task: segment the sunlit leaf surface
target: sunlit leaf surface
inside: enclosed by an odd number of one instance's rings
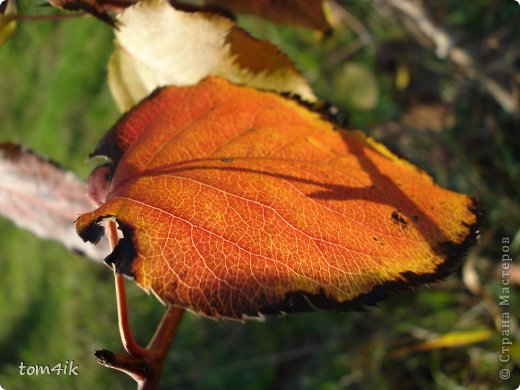
[[[428,175],[359,132],[341,130],[296,102],[274,94],[237,86],[216,78],[210,78],[193,87],[170,87],[159,90],[123,117],[100,144],[95,154],[108,156],[117,164],[106,203],[96,210],[80,216],[76,229],[85,240],[96,241],[102,234],[101,220],[116,217],[125,237],[106,261],[115,263],[119,272],[132,276],[141,287],[156,294],[161,299],[209,316],[233,318],[320,309],[353,309],[374,302],[397,290],[446,277],[475,239],[480,218],[478,207],[471,198],[439,188]]]

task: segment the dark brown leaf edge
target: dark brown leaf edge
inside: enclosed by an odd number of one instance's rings
[[[467,209],[476,216],[476,222],[470,225],[462,222],[468,229],[468,233],[461,243],[446,241],[437,245],[437,253],[444,258],[444,262],[438,265],[435,271],[431,273],[419,274],[408,271],[400,274],[402,280],[386,282],[376,286],[369,292],[358,296],[351,301],[338,302],[327,297],[323,290],[318,294],[310,294],[299,291],[286,293],[285,300],[277,304],[268,305],[260,311],[264,314],[293,313],[322,310],[337,311],[360,311],[400,292],[412,290],[422,285],[439,281],[450,275],[462,262],[470,248],[476,244],[480,233],[479,229],[483,222],[485,214],[483,205],[472,198],[472,203]]]

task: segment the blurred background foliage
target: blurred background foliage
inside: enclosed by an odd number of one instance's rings
[[[515,389],[520,382],[520,341],[515,327],[519,304],[520,193],[519,116],[508,112],[469,74],[471,70],[436,55],[435,48],[389,9],[384,1],[344,0],[345,12],[332,12],[334,31],[328,38],[305,29],[280,26],[248,16],[239,16],[237,21],[255,36],[271,40],[281,47],[296,63],[320,97],[338,107],[337,120],[347,128],[360,128],[432,174],[440,185],[475,197],[485,204],[488,216],[482,230],[481,245],[471,251],[463,269],[442,283],[390,299],[363,313],[315,313],[248,323],[217,322],[189,314],[183,322],[167,362],[161,387],[174,388],[451,389]],[[117,328],[111,270],[69,252],[56,243],[42,241],[4,220],[0,220],[0,385],[7,389],[101,388],[120,389],[134,387],[129,378],[98,366],[91,354],[94,349],[121,350]],[[89,17],[69,20],[18,23],[17,32],[0,50],[0,140],[20,143],[51,158],[85,178],[95,163],[84,163],[97,141],[119,117],[106,86],[106,64],[113,46],[110,28]],[[457,43],[471,54],[482,71],[506,87],[518,100],[520,23],[520,6],[513,1],[479,1],[431,0],[426,7],[433,20],[452,34]],[[499,301],[501,241],[509,237],[512,257],[510,306],[512,347],[508,364],[498,362],[501,345]],[[163,306],[128,282],[132,326],[142,343],[149,339],[162,314]],[[79,365],[79,376],[19,376],[20,361],[30,364],[53,364],[68,360]],[[20,2],[20,13],[31,14],[43,12],[32,3]],[[502,367],[512,371],[512,378],[502,382],[497,374]]]

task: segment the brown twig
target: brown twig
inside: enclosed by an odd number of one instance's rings
[[[338,63],[343,62],[349,58],[356,52],[364,47],[373,43],[373,38],[369,30],[353,15],[335,1],[329,1],[328,4],[331,9],[331,12],[346,26],[357,34],[358,38],[346,46],[341,48],[332,54],[325,62],[325,66],[330,67],[335,65]]]
[[[133,378],[138,384],[138,390],[152,390],[158,387],[166,356],[173,341],[184,314],[185,310],[169,305],[147,348],[143,348],[135,340],[132,334],[129,322],[125,288],[123,276],[117,273],[114,266],[114,273],[116,292],[119,329],[123,345],[128,354],[118,354],[105,350],[98,350],[94,352],[99,363],[107,367],[121,371]],[[108,240],[113,250],[119,239],[115,222],[109,220],[107,224]]]
[[[16,21],[51,21],[83,17],[89,16],[87,13],[82,12],[80,13],[62,14],[40,15],[24,15],[20,14],[10,15],[10,19]]]
[[[359,36],[359,39],[363,45],[367,45],[372,43],[373,39],[372,35],[368,29],[353,15],[335,1],[329,1],[328,3],[331,10],[334,15],[338,18],[347,26]]]

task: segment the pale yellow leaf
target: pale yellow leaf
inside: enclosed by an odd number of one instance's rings
[[[125,111],[159,86],[170,85],[183,86],[195,84],[208,76],[216,75],[235,83],[277,92],[286,92],[298,95],[305,100],[314,101],[315,99],[310,87],[291,61],[272,44],[252,38],[244,31],[237,27],[233,21],[218,15],[199,12],[185,12],[177,10],[164,0],[146,0],[128,8],[119,15],[118,20],[121,26],[116,32],[116,43],[118,47],[111,61],[109,69],[109,82],[112,93],[120,109]]]
[[[116,47],[109,60],[108,67],[108,81],[110,90],[118,108],[123,111],[127,110],[131,107],[144,96],[146,96],[148,89],[146,86],[145,76],[153,74],[145,69],[141,70],[138,69],[139,64],[123,49]]]

